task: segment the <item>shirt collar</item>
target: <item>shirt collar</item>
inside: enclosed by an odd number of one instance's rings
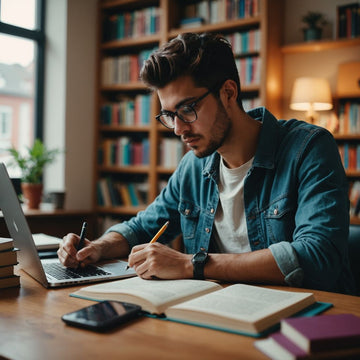
[[[251,117],[263,123],[261,127],[259,141],[252,167],[259,167],[271,169],[275,168],[275,156],[279,137],[282,130],[278,123],[277,119],[264,107],[259,107],[247,112]],[[203,176],[213,177],[216,181],[218,178],[218,174],[220,155],[216,152],[206,158],[203,169]]]

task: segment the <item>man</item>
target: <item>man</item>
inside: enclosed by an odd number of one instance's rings
[[[74,234],[67,234],[58,252],[59,258],[64,265],[72,267],[97,261],[101,258],[125,257],[129,254],[129,263],[143,279],[207,278],[241,282],[281,284],[348,293],[353,293],[353,280],[349,268],[347,242],[349,223],[348,191],[346,178],[334,139],[326,130],[297,120],[278,121],[263,107],[245,113],[241,101],[240,83],[230,44],[223,37],[209,34],[182,34],[153,53],[143,65],[141,79],[158,93],[162,109],[156,120],[173,130],[191,150],[184,157],[163,191],[147,209],[128,221],[111,227],[102,237],[92,242],[86,240],[86,247],[77,252],[75,247],[80,238]],[[186,253],[179,252],[164,245],[181,233]],[[157,243],[147,244],[167,219],[171,222]]]

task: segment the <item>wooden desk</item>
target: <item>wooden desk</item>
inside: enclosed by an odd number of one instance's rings
[[[30,229],[32,233],[43,233],[61,238],[69,232],[80,232],[83,220],[88,222],[87,237],[90,239],[94,238],[98,235],[97,230],[96,217],[93,211],[79,210],[31,210],[25,209],[24,212]],[[10,237],[2,214],[0,211],[0,237]]]
[[[154,359],[158,360],[179,359],[183,360],[194,359],[232,359],[268,359],[253,346],[254,338],[149,318],[141,318],[134,321],[105,334],[100,334],[67,326],[59,318],[65,313],[76,310],[93,303],[86,300],[69,297],[69,294],[79,287],[72,287],[48,291],[22,271],[19,271],[22,285],[20,289],[8,289],[0,290],[0,355],[14,360],[19,359],[33,360],[50,359],[126,359]],[[318,291],[314,291],[317,300],[334,303],[334,307],[328,310],[327,313],[343,313],[350,312],[360,316],[360,297],[349,296]],[[300,292],[306,290],[293,289]]]

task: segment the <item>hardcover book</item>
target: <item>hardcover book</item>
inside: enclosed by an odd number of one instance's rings
[[[283,291],[242,284],[236,284],[224,288],[220,285],[212,281],[190,280],[144,280],[135,276],[135,278],[89,286],[74,292],[71,296],[79,297],[94,300],[117,300],[136,304],[141,306],[143,310],[151,314],[164,317],[169,320],[236,333],[257,336],[268,330],[279,323],[281,319],[292,315],[316,303],[313,293]]]
[[[316,352],[320,351],[345,348],[359,346],[360,342],[360,318],[351,314],[337,314],[333,315],[325,315],[307,318],[292,318],[281,320],[281,332],[302,349],[308,352]]]
[[[299,347],[284,335],[278,332],[263,340],[259,340],[254,343],[255,347],[273,360],[295,360],[330,359],[355,359],[360,357],[360,343],[359,347],[346,349],[332,350],[314,353],[309,353]]]
[[[13,240],[12,238],[8,238],[0,237],[0,251],[3,251],[12,249],[14,245]]]

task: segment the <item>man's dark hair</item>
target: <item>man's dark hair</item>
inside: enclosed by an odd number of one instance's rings
[[[149,58],[144,63],[140,73],[141,80],[151,88],[160,89],[164,87],[171,82],[182,76],[190,76],[197,87],[206,87],[218,96],[220,88],[225,81],[229,79],[235,81],[238,87],[238,96],[237,101],[242,109],[240,94],[240,81],[231,46],[224,36],[208,33],[201,34],[187,33],[179,35],[152,53]]]

